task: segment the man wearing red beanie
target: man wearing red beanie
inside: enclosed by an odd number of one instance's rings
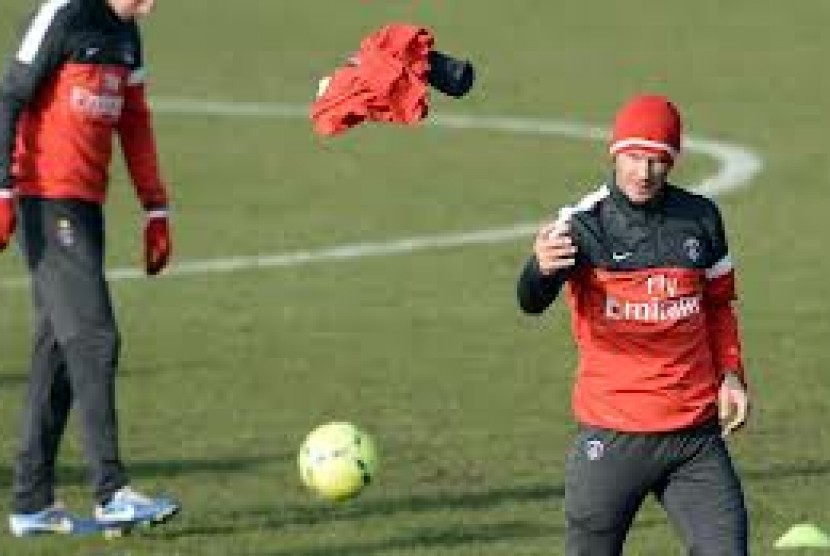
[[[674,186],[666,180],[681,150],[681,118],[676,107],[663,96],[643,95],[632,98],[617,114],[609,149],[614,169],[609,181],[572,206],[562,208],[554,221],[542,226],[536,236],[531,255],[520,276],[517,291],[522,311],[539,315],[549,307],[565,285],[572,318],[572,330],[579,355],[572,404],[579,429],[566,463],[567,555],[619,555],[635,515],[647,495],[653,494],[666,510],[693,555],[747,555],[748,519],[741,485],[723,438],[744,425],[749,406],[734,302],[736,298],[735,277],[720,212],[712,200]]]

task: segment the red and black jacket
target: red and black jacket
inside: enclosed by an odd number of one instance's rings
[[[166,207],[168,197],[159,173],[156,148],[145,92],[143,55],[139,30],[135,22],[118,19],[105,0],[48,0],[40,6],[28,24],[0,85],[0,187],[14,188],[18,195],[51,198],[71,198],[101,203],[105,201],[114,135],[118,135],[136,192],[143,206],[148,210]]]
[[[744,378],[737,319],[732,303],[736,299],[735,278],[720,212],[710,199],[667,184],[658,197],[645,205],[633,205],[612,181],[574,205],[560,210],[559,219],[569,221],[572,238],[578,250],[575,266],[544,277],[534,256],[527,262],[517,284],[520,307],[530,315],[545,312],[566,284],[579,360],[573,394],[573,406],[577,419],[585,424],[629,432],[671,431],[700,424],[717,417],[717,392],[725,371],[734,371]]]

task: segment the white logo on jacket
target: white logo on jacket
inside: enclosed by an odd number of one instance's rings
[[[121,87],[122,79],[118,74],[106,72],[103,76],[103,85],[105,90],[112,93],[116,93],[120,91]]]
[[[605,310],[605,317],[611,320],[628,320],[648,322],[674,321],[688,318],[701,312],[701,297],[697,295],[662,300],[655,298],[648,301],[638,302],[618,299],[611,296],[606,297]]]
[[[680,295],[680,285],[677,278],[661,274],[655,274],[648,277],[645,282],[645,288],[649,298],[645,300],[634,301],[621,299],[610,295],[606,296],[605,305],[605,317],[610,320],[628,320],[646,322],[652,322],[675,321],[688,318],[701,312],[702,298],[700,294]]]
[[[75,86],[71,88],[70,99],[70,103],[73,110],[89,116],[98,117],[105,117],[117,119],[121,116],[124,100],[122,96],[114,95],[99,94],[79,86]]]

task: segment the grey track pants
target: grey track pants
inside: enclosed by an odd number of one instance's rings
[[[21,439],[14,472],[13,511],[26,513],[40,510],[54,501],[55,461],[70,409],[73,405],[78,413],[85,456],[90,470],[96,497],[101,502],[127,482],[118,447],[114,383],[120,341],[103,268],[104,250],[104,225],[102,209],[98,204],[74,200],[52,200],[22,196],[18,202],[19,227],[18,238],[31,275],[34,332],[29,385],[22,416]]]
[[[647,495],[653,494],[663,506],[693,556],[745,556],[748,552],[748,519],[742,489],[717,423],[675,432],[648,434],[632,434],[582,426],[576,438],[567,461],[565,507],[567,519],[567,556],[614,556],[622,554],[624,541],[638,509]]]

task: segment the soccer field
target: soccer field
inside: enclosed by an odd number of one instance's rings
[[[773,554],[772,544],[791,524],[810,521],[830,532],[830,435],[827,422],[830,314],[826,283],[830,265],[820,225],[829,210],[830,159],[824,149],[830,124],[830,74],[825,71],[830,3],[817,1],[590,2],[526,0],[331,0],[324,2],[162,0],[144,28],[161,162],[174,199],[174,263],[168,274],[153,280],[140,277],[141,215],[121,164],[116,165],[108,208],[108,265],[124,343],[118,388],[122,448],[137,489],[170,492],[182,501],[183,513],[165,526],[110,543],[98,537],[17,539],[0,530],[1,555],[541,556],[563,554],[563,461],[573,429],[569,399],[575,355],[563,306],[537,319],[521,316],[515,301],[515,279],[530,250],[530,227],[601,183],[609,169],[601,133],[624,98],[642,90],[668,94],[681,106],[692,141],[672,178],[681,185],[713,187],[723,211],[738,275],[744,347],[755,407],[749,426],[730,443],[746,486],[753,554]],[[474,61],[479,79],[470,97],[458,101],[433,95],[430,123],[412,128],[368,124],[327,141],[314,136],[305,113],[320,78],[342,62],[365,34],[392,20],[419,23],[434,30],[437,48]],[[354,420],[374,435],[382,463],[375,482],[359,498],[337,506],[314,499],[300,484],[295,453],[309,429],[332,419]],[[13,248],[0,254],[0,511],[7,514],[18,420],[26,380],[30,323],[28,291],[21,256]],[[650,500],[637,517],[626,555],[680,555],[684,552],[662,510]],[[71,423],[59,464],[60,496],[76,513],[90,514],[91,500],[75,424]],[[11,53],[17,26],[31,2],[1,0],[0,46]]]

